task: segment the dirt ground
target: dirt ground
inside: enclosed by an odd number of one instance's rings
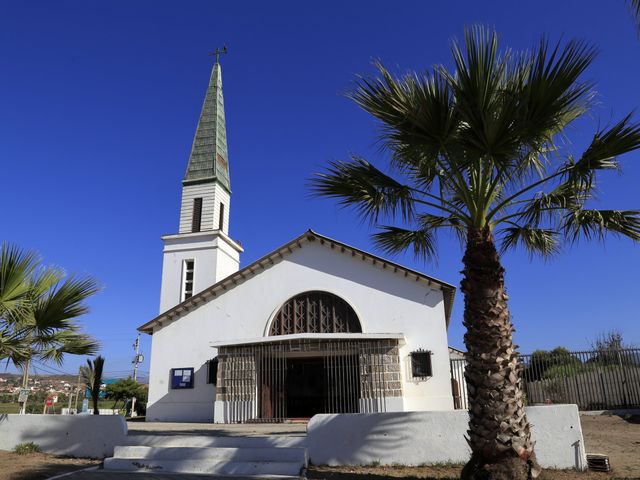
[[[101,463],[96,460],[69,458],[67,457],[58,457],[51,455],[41,453],[37,453],[22,455],[0,450],[0,480],[43,480],[52,476],[84,468]]]
[[[640,479],[640,416],[625,419],[615,416],[585,416],[581,418],[587,453],[602,453],[608,455],[613,469],[611,473],[563,471],[545,471],[541,480],[585,480]],[[406,467],[344,467],[340,468],[320,467],[311,467],[307,475],[309,479],[320,480],[381,480],[388,478],[409,480],[422,479],[459,479],[461,466],[431,466],[410,468]],[[42,480],[58,474],[88,467],[99,463],[94,460],[68,458],[42,454],[19,455],[0,450],[0,480]],[[90,474],[79,474],[91,478]]]

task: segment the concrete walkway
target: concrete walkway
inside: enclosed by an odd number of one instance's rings
[[[178,423],[156,422],[127,422],[128,435],[187,435],[234,436],[271,436],[275,435],[298,436],[306,436],[306,423],[263,423],[227,424],[201,423]]]

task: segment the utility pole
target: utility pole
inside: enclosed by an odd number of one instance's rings
[[[133,345],[133,347],[135,352],[135,356],[132,362],[134,366],[133,375],[133,380],[137,383],[137,376],[139,364],[143,362],[143,355],[139,352],[140,346],[140,335],[139,333]],[[135,417],[136,415],[135,409],[136,397],[133,396],[131,404],[131,417]]]
[[[80,395],[80,387],[82,372],[81,368],[79,366],[78,381],[76,387],[76,394],[75,399],[74,408],[76,415],[78,412],[77,407],[78,399]]]

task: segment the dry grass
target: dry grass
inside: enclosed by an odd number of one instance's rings
[[[321,480],[381,480],[389,478],[395,478],[405,480],[459,480],[462,466],[431,466],[409,467],[394,466],[390,467],[339,467],[311,466],[307,474],[308,479]],[[638,479],[640,476],[629,477],[625,476],[621,477],[617,474],[612,474],[589,472],[548,470],[543,473],[541,480],[594,480],[629,479]]]
[[[10,452],[0,450],[0,480],[43,480],[55,475],[92,466],[100,462],[96,460],[82,459],[55,456],[42,453],[31,453],[22,455]]]

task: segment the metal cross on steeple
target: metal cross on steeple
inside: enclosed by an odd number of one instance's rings
[[[213,52],[209,53],[210,56],[215,56],[215,63],[219,63],[219,56],[222,54],[227,54],[228,52],[227,46],[225,44],[222,49],[218,48]]]

